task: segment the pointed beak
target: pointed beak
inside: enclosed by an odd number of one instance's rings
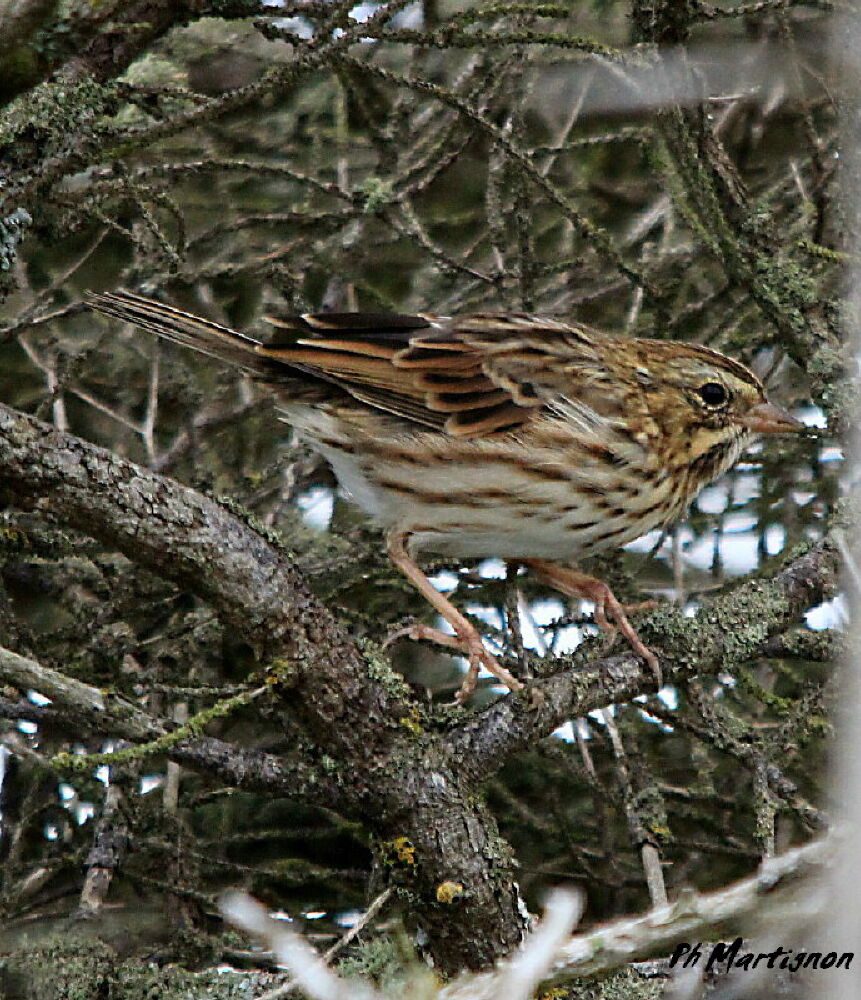
[[[805,425],[793,417],[784,409],[770,402],[765,401],[752,407],[739,421],[745,428],[754,433],[763,434],[797,433],[806,429]]]

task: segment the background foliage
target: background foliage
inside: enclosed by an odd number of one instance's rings
[[[532,310],[647,336],[698,340],[742,358],[766,376],[773,397],[837,431],[845,417],[837,373],[837,279],[844,231],[834,193],[836,115],[828,69],[817,58],[828,17],[823,4],[760,3],[729,9],[700,4],[594,3],[420,4],[189,4],[166,19],[158,4],[69,3],[20,4],[6,15],[4,108],[0,116],[2,314],[0,400],[215,496],[281,539],[314,589],[360,639],[377,642],[425,607],[383,559],[379,535],[334,491],[330,472],[277,420],[269,398],[243,377],[83,310],[86,289],[134,288],[265,337],[264,316],[323,310]],[[649,905],[640,848],[658,844],[671,896],[687,885],[710,889],[751,871],[760,858],[819,831],[828,695],[839,608],[827,607],[770,641],[760,657],[575,722],[512,759],[485,791],[520,865],[519,883],[532,909],[548,886],[574,880],[588,895],[587,921],[604,920]],[[53,756],[117,748],[115,738],[83,738],[24,705],[27,690],[5,690],[0,895],[4,951],[35,925],[46,932],[79,907],[94,838],[108,821],[122,861],[110,869],[111,932],[135,954],[196,968],[251,960],[214,918],[213,900],[225,885],[241,884],[326,942],[388,881],[386,854],[354,817],[230,787],[155,757],[68,774]],[[3,645],[176,721],[260,683],[252,648],[198,599],[45,514],[24,510],[10,495],[0,515],[0,635]],[[837,497],[839,448],[824,433],[755,450],[726,482],[705,492],[671,539],[654,538],[598,566],[627,597],[653,593],[688,608],[746,572],[772,573],[788,554],[823,536]],[[569,651],[583,633],[586,658],[602,650],[583,607],[565,607],[502,567],[437,565],[442,580],[521,667],[546,675],[555,662],[528,649]],[[275,753],[320,752],[262,697],[209,727],[224,740]],[[398,644],[394,661],[422,702],[450,697],[461,667],[432,649]],[[657,45],[686,44],[659,57]]]

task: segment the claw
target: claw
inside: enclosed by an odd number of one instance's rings
[[[464,704],[474,692],[480,671],[483,667],[512,691],[522,690],[524,685],[499,663],[486,648],[478,632],[469,625],[470,631],[464,630],[460,635],[452,635],[422,623],[418,623],[401,630],[388,640],[392,641],[399,636],[406,636],[415,641],[430,641],[463,655],[468,661],[468,669],[463,682],[455,697],[455,703]]]
[[[524,564],[534,571],[542,579],[551,586],[567,596],[591,600],[595,605],[594,620],[604,633],[614,637],[619,630],[628,642],[632,650],[645,661],[655,678],[659,690],[663,685],[662,672],[658,658],[642,641],[628,619],[627,614],[652,609],[657,605],[653,600],[630,605],[621,605],[608,585],[599,579],[566,567],[542,560],[524,560]],[[607,611],[612,615],[615,625],[608,622]]]
[[[480,670],[484,668],[513,692],[522,690],[525,686],[499,663],[486,648],[478,631],[450,601],[433,586],[409,554],[406,547],[407,533],[395,532],[388,537],[388,549],[391,560],[404,575],[454,629],[455,636],[420,623],[402,629],[387,638],[386,645],[403,636],[418,640],[428,640],[458,652],[467,658],[469,664],[466,676],[454,699],[459,703],[464,703],[474,691]]]

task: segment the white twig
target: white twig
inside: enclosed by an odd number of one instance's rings
[[[538,984],[550,974],[582,910],[582,894],[565,890],[556,890],[548,901],[544,920],[514,956],[489,972],[481,974],[464,974],[440,989],[430,977],[410,985],[410,1000],[433,996],[435,1000],[529,1000]],[[221,910],[226,919],[241,929],[263,940],[275,955],[276,960],[290,970],[294,980],[262,996],[257,1000],[276,1000],[292,989],[301,989],[310,1000],[386,1000],[382,994],[371,986],[354,979],[344,980],[327,967],[324,960],[294,931],[268,916],[265,908],[244,892],[231,892],[221,900]],[[372,917],[371,909],[383,906],[384,899],[379,896],[364,918],[363,925]]]
[[[368,925],[372,922],[392,895],[392,889],[388,888],[376,897],[359,920],[323,954],[322,960],[327,964]],[[298,981],[294,977],[287,983],[280,985],[260,996],[256,1000],[280,1000],[296,988]]]
[[[220,908],[225,918],[241,929],[265,942],[275,955],[277,962],[290,970],[295,978],[295,985],[306,993],[311,1000],[384,1000],[381,994],[373,988],[354,979],[346,980],[335,974],[309,944],[292,930],[270,917],[263,906],[245,892],[233,891],[222,897]]]
[[[583,910],[583,897],[581,893],[568,890],[557,890],[549,897],[542,922],[537,930],[528,938],[520,951],[502,971],[498,996],[507,1000],[529,1000],[538,984],[549,975],[562,945],[570,935]]]

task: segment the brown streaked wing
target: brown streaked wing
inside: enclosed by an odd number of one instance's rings
[[[340,387],[360,402],[424,427],[441,430],[446,418],[429,410],[425,404],[425,393],[414,384],[414,380],[394,366],[393,359],[398,350],[409,344],[410,337],[416,330],[429,328],[429,319],[420,316],[349,313],[294,316],[284,320],[268,318],[268,322],[277,328],[275,336],[257,350],[274,361],[290,365]]]
[[[482,436],[522,424],[560,398],[577,394],[578,369],[602,367],[594,337],[582,328],[549,319],[537,318],[524,314],[505,315],[480,314],[452,319],[445,334],[433,332],[412,337],[410,347],[397,353],[393,364],[416,373],[418,385],[428,390],[427,402],[431,408],[453,414],[446,422],[446,430],[457,436]],[[457,366],[449,353],[453,338],[460,346],[462,367]],[[477,379],[474,388],[464,392],[463,385]]]
[[[308,336],[322,339],[342,337],[346,340],[393,347],[397,349],[408,346],[411,336],[418,330],[431,328],[437,321],[436,317],[422,314],[409,315],[405,314],[365,313],[349,313],[300,314],[284,318],[264,317],[275,330],[266,346],[291,346],[300,338]]]
[[[478,437],[513,428],[530,419],[540,408],[574,388],[573,367],[585,361],[594,364],[597,358],[594,340],[580,328],[524,315],[500,316],[482,314],[451,319],[427,315],[325,314],[272,321],[280,330],[272,342],[257,349],[266,357],[289,364],[339,385],[361,402],[423,425],[443,429],[458,437]]]

